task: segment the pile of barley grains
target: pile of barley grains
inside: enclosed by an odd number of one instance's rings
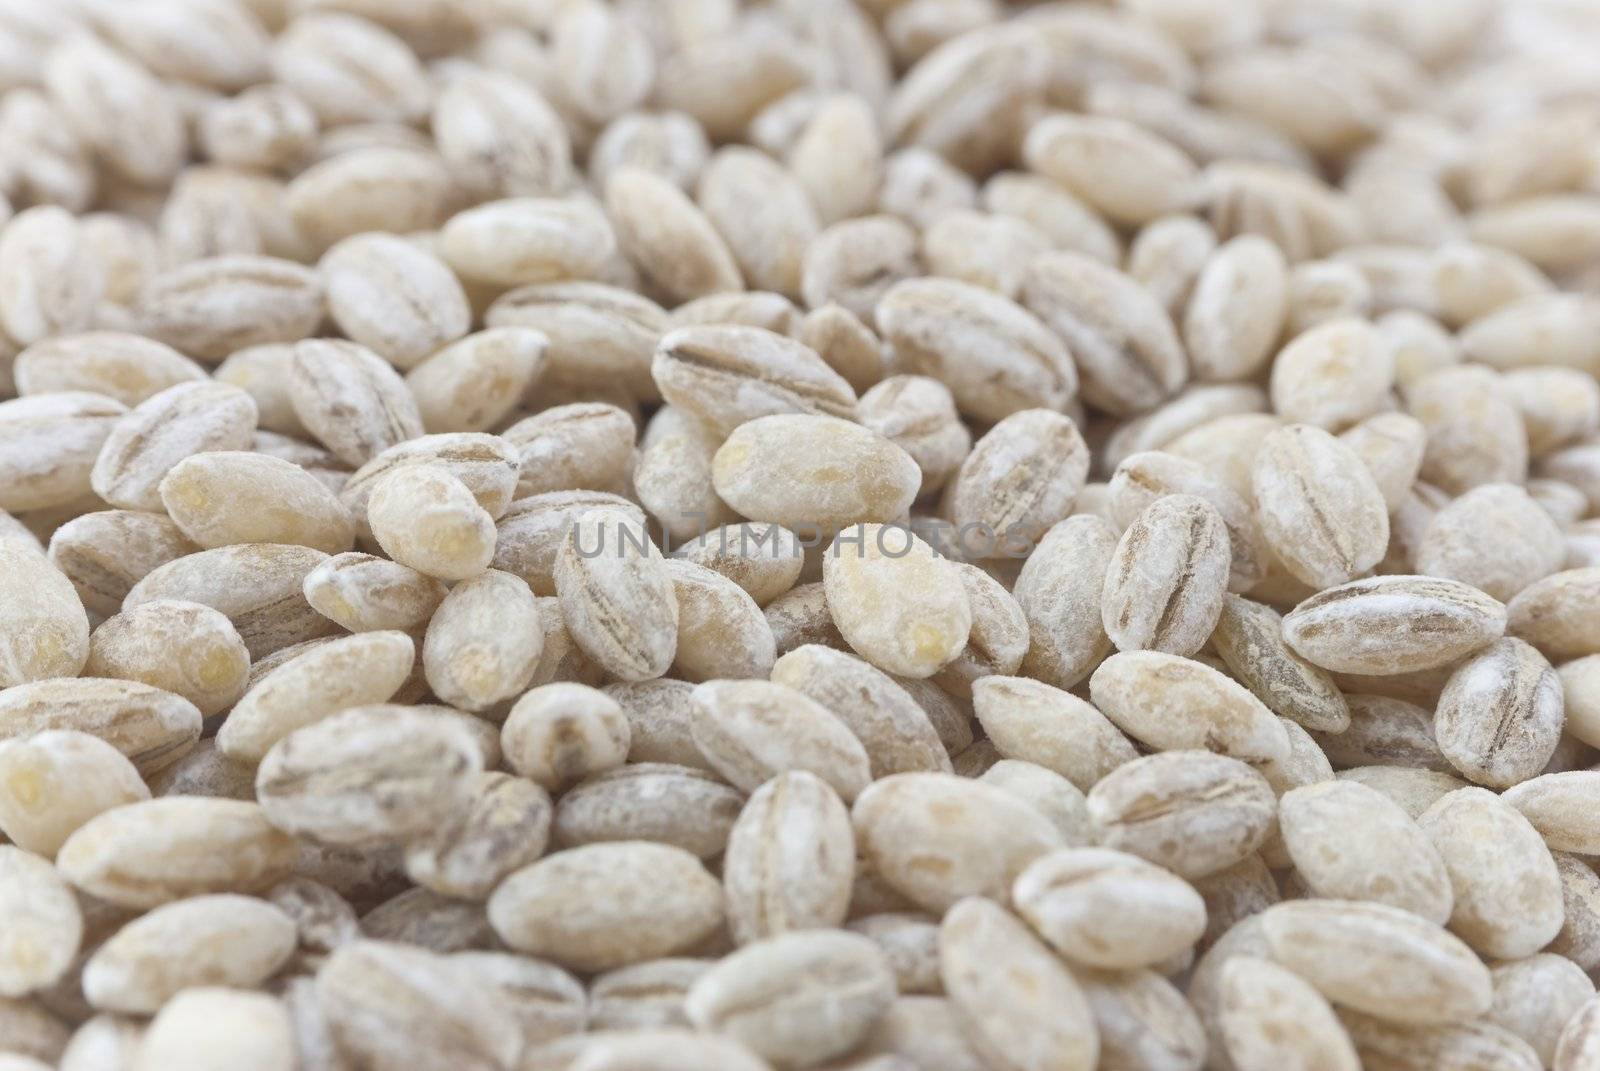
[[[1600,1071],[1600,9],[1583,0],[0,0],[0,1071]]]

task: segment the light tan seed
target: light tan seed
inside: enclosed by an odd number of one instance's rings
[[[1105,632],[1121,651],[1153,650],[1185,655],[1197,652],[1215,627],[1227,586],[1231,560],[1229,537],[1220,513],[1204,499],[1190,494],[1162,496],[1147,506],[1121,536],[1106,574],[1101,607]]]
[[[1600,567],[1586,567],[1557,572],[1524,588],[1508,605],[1508,631],[1537,647],[1550,658],[1580,657],[1600,652],[1596,617],[1600,610]]]
[[[1026,655],[1029,644],[1029,626],[1020,605],[999,581],[976,566],[959,562],[957,569],[972,612],[973,622],[966,648],[932,678],[934,683],[960,698],[971,697],[973,683],[983,677],[1016,673]]]
[[[1269,607],[1231,594],[1224,598],[1223,611],[1209,640],[1234,677],[1276,713],[1308,729],[1338,733],[1348,726],[1351,721],[1347,703],[1330,676],[1291,650],[1282,638],[1281,617]]]
[[[302,95],[326,125],[383,121],[412,121],[426,115],[430,91],[418,59],[404,42],[374,22],[335,11],[315,11],[293,20],[274,48],[270,66],[276,79]]]
[[[1389,541],[1388,512],[1376,482],[1355,452],[1325,432],[1308,425],[1294,425],[1269,434],[1262,442],[1251,474],[1257,520],[1266,543],[1295,578],[1320,588],[1341,584],[1368,570],[1381,559]]]
[[[679,611],[671,577],[657,548],[636,520],[618,509],[591,509],[577,518],[558,551],[554,567],[555,586],[570,633],[579,646],[600,665],[623,680],[640,681],[663,675],[671,664],[677,645]]]
[[[1092,843],[1093,837],[1084,794],[1071,781],[1041,765],[1021,760],[1001,759],[984,771],[977,779],[1006,791],[1031,806],[1051,821],[1066,843],[1071,846],[1084,846]]]
[[[1116,654],[1100,665],[1090,680],[1090,694],[1097,708],[1116,726],[1146,746],[1156,750],[1210,750],[1252,763],[1281,761],[1288,757],[1288,744],[1278,719],[1254,696],[1225,675],[1198,661],[1153,651],[1135,651]]]
[[[617,239],[603,213],[592,202],[576,199],[523,198],[489,202],[459,213],[446,222],[437,240],[439,253],[455,272],[467,279],[504,287],[564,280],[594,278],[616,249]]]
[[[716,292],[743,289],[741,272],[731,250],[705,213],[668,180],[640,168],[624,167],[610,175],[605,185],[605,205],[620,248],[641,273],[678,303]]]
[[[1527,476],[1527,434],[1518,408],[1493,371],[1478,365],[1441,369],[1411,384],[1405,392],[1406,409],[1427,429],[1427,447],[1421,477],[1456,495],[1484,483],[1521,483]]]
[[[1505,791],[1501,798],[1522,813],[1544,837],[1551,850],[1587,855],[1600,854],[1600,842],[1588,828],[1584,818],[1594,797],[1600,794],[1600,773],[1588,769],[1541,774]]]
[[[780,413],[810,413],[852,418],[857,398],[847,382],[825,364],[810,347],[760,328],[722,324],[682,327],[661,337],[652,366],[653,376],[667,402],[696,416],[724,436],[750,419]]]
[[[308,573],[303,584],[303,595],[314,609],[340,626],[352,632],[412,629],[427,623],[446,594],[445,585],[440,581],[403,565],[367,554],[352,552],[334,555]]]
[[[1458,778],[1431,770],[1399,766],[1355,766],[1341,771],[1337,775],[1340,780],[1356,781],[1385,794],[1413,818],[1418,818],[1439,798],[1460,788],[1468,787],[1466,782]]]
[[[326,282],[329,313],[347,337],[373,350],[404,370],[414,367],[434,351],[466,334],[472,317],[465,293],[445,263],[413,243],[391,235],[369,233],[343,239],[324,255],[319,265]]]
[[[603,403],[577,403],[554,407],[517,422],[505,430],[503,437],[516,446],[522,463],[517,492],[519,499],[558,491],[583,489],[606,491],[622,487],[634,455],[635,423],[629,414],[615,406]]]
[[[1036,408],[1059,410],[1077,394],[1078,378],[1074,355],[1049,322],[1049,316],[1030,301],[1028,309],[994,292],[954,280],[928,277],[903,281],[884,294],[877,308],[877,324],[907,371],[929,376],[947,385],[961,410],[978,420],[997,421],[1022,410]]]
[[[895,975],[899,991],[903,994],[925,993],[937,994],[943,991],[938,968],[938,923],[931,916],[913,913],[883,913],[853,920],[846,928],[868,938],[877,944]],[[875,1048],[869,1040],[867,1048]]]
[[[1176,494],[1192,495],[1203,499],[1216,509],[1227,528],[1231,558],[1229,584],[1232,590],[1246,590],[1264,576],[1266,564],[1250,506],[1225,483],[1210,474],[1199,464],[1169,453],[1153,450],[1134,452],[1118,463],[1108,488],[1112,519],[1125,530],[1157,499]]]
[[[891,441],[856,424],[830,416],[794,414],[761,417],[738,426],[715,453],[711,471],[716,494],[750,520],[774,522],[797,532],[833,532],[852,524],[891,522],[905,513],[916,494],[921,478],[914,460]]]
[[[737,585],[709,569],[685,561],[669,560],[663,562],[672,584],[680,615],[673,666],[681,678],[691,681],[718,679],[765,678],[771,670],[775,655],[773,633],[758,605]]]
[[[1266,840],[1276,814],[1276,800],[1269,782],[1252,768],[1237,760],[1201,751],[1174,751],[1138,758],[1121,765],[1097,782],[1088,793],[1089,812],[1101,845],[1138,856],[1187,878],[1200,878],[1235,865],[1253,853]]]
[[[1067,518],[1052,529],[1025,562],[1013,590],[1030,626],[1030,646],[1021,668],[1024,674],[1060,688],[1070,688],[1086,677],[1113,647],[1104,629],[1101,611],[1102,590],[1118,543],[1117,533],[1107,522],[1097,517],[1084,515]]]
[[[822,778],[848,802],[853,800],[870,779],[869,761],[863,746],[840,719],[801,692],[768,681],[721,681],[699,684],[691,696],[691,733],[706,760],[733,784],[748,793],[775,775],[789,770],[807,770]]]
[[[449,170],[430,146],[362,144],[319,160],[294,177],[284,191],[283,204],[297,232],[319,252],[345,239],[369,232],[409,233],[436,227],[451,191]]]
[[[555,282],[519,287],[495,301],[484,316],[488,327],[522,326],[539,331],[549,339],[546,378],[552,382],[587,383],[592,377],[624,383],[632,393],[648,397],[655,389],[650,377],[650,365],[657,340],[669,327],[667,312],[650,299],[622,288],[590,282]]]
[[[1389,675],[1445,666],[1495,641],[1505,629],[1506,607],[1478,590],[1459,582],[1414,576],[1385,576],[1351,581],[1308,598],[1283,619],[1283,637],[1290,647],[1315,665],[1337,672]]]
[[[1305,331],[1284,347],[1272,364],[1270,389],[1274,409],[1288,421],[1309,424],[1335,433],[1386,408],[1394,376],[1392,351],[1378,331],[1363,319],[1341,318]]]
[[[1282,795],[1278,817],[1285,847],[1298,873],[1315,896],[1333,899],[1368,901],[1396,906],[1441,925],[1451,916],[1452,886],[1444,861],[1414,820],[1381,792],[1352,781],[1330,781],[1298,787]]]
[[[205,1066],[218,1064],[253,1071],[270,1071],[290,1065],[296,1057],[290,1017],[282,1001],[270,995],[209,986],[199,986],[181,992],[161,1008],[142,1040],[131,1071],[201,1071]]]
[[[70,729],[99,737],[130,758],[144,775],[151,774],[174,762],[192,748],[200,733],[200,712],[183,697],[136,681],[66,677],[19,684],[0,693],[0,721],[7,739],[23,738],[45,730]]]
[[[143,289],[133,310],[139,331],[207,364],[217,362],[238,350],[259,344],[296,342],[314,333],[326,310],[325,291],[319,274],[292,261],[274,257],[237,255],[203,258],[155,275]]]
[[[156,394],[135,408],[113,428],[96,460],[90,479],[96,493],[113,504],[132,509],[159,511],[164,507],[158,491],[161,480],[180,460],[205,451],[249,449],[255,429],[256,408],[250,396],[240,389],[220,383],[182,383]]]
[[[940,489],[968,455],[972,445],[972,435],[960,419],[950,390],[937,380],[924,376],[897,375],[885,379],[864,393],[857,407],[857,416],[863,425],[894,442],[909,454],[922,472],[921,491],[925,493]]]
[[[15,399],[0,403],[0,470],[6,485],[0,492],[0,508],[15,512],[61,507],[91,494],[91,473],[106,439],[128,412],[120,402],[103,395],[74,390]]]
[[[837,535],[824,560],[824,581],[830,613],[846,641],[870,662],[887,672],[914,678],[928,677],[960,654],[969,637],[973,614],[963,587],[953,565],[907,529],[865,524]]]
[[[1507,788],[1537,775],[1555,753],[1564,719],[1561,682],[1548,662],[1536,649],[1519,639],[1503,638],[1457,667],[1441,695],[1435,714],[1435,732],[1444,756],[1469,780],[1496,788]]]
[[[150,794],[137,769],[115,746],[95,736],[75,730],[47,730],[28,736],[0,742],[0,829],[16,846],[46,858],[53,858],[66,839],[89,819],[114,807],[148,798]]]
[[[1362,1066],[1352,1042],[1329,1004],[1314,988],[1296,974],[1262,957],[1236,954],[1221,967],[1219,1025],[1228,1055],[1237,1071],[1266,1071],[1277,1068],[1302,1068],[1306,1071],[1358,1071]]]
[[[0,614],[0,686],[8,688],[54,677],[70,677],[81,671],[89,654],[89,620],[72,581],[32,546],[19,539],[0,539],[0,605],[5,608]]]
[[[756,790],[746,803],[730,833],[722,869],[729,925],[734,940],[740,944],[789,932],[842,924],[848,910],[855,858],[854,841],[849,815],[837,794],[819,777],[801,769],[782,773]]]
[[[560,548],[568,540],[575,520],[592,509],[603,508],[620,510],[639,526],[646,519],[637,505],[618,495],[606,491],[577,491],[549,492],[518,499],[499,521],[493,567],[522,577],[539,596],[555,595],[554,564]]]
[[[351,549],[355,535],[354,521],[343,504],[322,483],[291,462],[244,451],[219,450],[190,455],[171,467],[157,486],[163,506],[187,537],[200,547],[211,548],[243,543],[281,543],[311,547],[331,554]]]
[[[1490,973],[1466,945],[1440,927],[1406,911],[1387,905],[1351,901],[1314,899],[1274,905],[1261,914],[1262,928],[1273,958],[1308,981],[1324,995],[1345,1006],[1397,1023],[1426,1025],[1471,1019],[1487,1011],[1491,1001]]]
[[[561,844],[571,846],[608,841],[646,840],[679,847],[707,860],[722,854],[744,798],[715,774],[698,768],[661,764],[633,763],[589,777],[563,794],[554,814],[554,833]]]
[[[358,940],[338,948],[316,975],[315,998],[339,1052],[374,1068],[395,1069],[406,1066],[431,1071],[457,1068],[484,1071],[511,1066],[524,1041],[513,1005],[498,984],[471,965],[421,949],[387,941]]]
[[[1059,774],[1085,791],[1116,767],[1137,757],[1132,744],[1095,708],[1072,694],[1023,677],[992,676],[975,682],[972,701],[979,721],[1002,756],[1033,762]]]
[[[420,947],[441,954],[495,947],[494,939],[482,904],[445,897],[424,888],[414,888],[386,900],[361,917],[363,934],[373,939]]]
[[[1101,1066],[1115,1068],[1149,1066],[1189,1067],[1199,1064],[1207,1047],[1203,1024],[1180,990],[1154,970],[1104,971],[1085,969],[1078,978],[1092,1010],[1101,1043]]]
[[[800,295],[803,257],[821,225],[805,189],[789,170],[756,149],[731,145],[716,152],[700,175],[697,193],[699,207],[723,239],[748,285],[753,289],[774,291],[794,298]]]
[[[1183,317],[1184,336],[1197,379],[1227,381],[1245,378],[1265,364],[1283,328],[1288,306],[1288,275],[1283,253],[1271,242],[1256,235],[1244,235],[1224,244],[1206,260]]]
[[[696,418],[671,406],[663,406],[651,419],[642,437],[633,471],[633,488],[640,501],[666,533],[679,540],[698,537],[707,527],[732,522],[738,518],[714,488],[713,463],[721,439]]]
[[[0,995],[12,999],[52,986],[68,971],[77,955],[84,928],[83,916],[70,888],[49,862],[20,848],[0,845],[0,902],[8,919],[4,937],[0,939]]]
[[[916,1067],[931,1066],[954,1071],[983,1071],[984,1066],[963,1035],[950,1001],[942,996],[903,996],[895,1000],[874,1026],[858,1051],[862,1056],[862,1062],[853,1066],[865,1071],[890,1071],[907,1065]],[[940,989],[938,953],[935,947],[931,966],[935,983]],[[887,1064],[872,1063],[874,1056],[892,1061]],[[939,928],[935,924],[931,939],[937,944]]]
[[[498,436],[473,433],[443,433],[424,436],[400,443],[382,452],[351,475],[340,491],[341,499],[361,524],[365,523],[371,494],[378,481],[395,469],[412,465],[438,465],[448,470],[468,488],[480,506],[496,519],[505,514],[516,493],[519,460],[515,446]]]
[[[857,657],[816,644],[802,644],[785,653],[771,668],[771,681],[802,692],[838,717],[861,742],[869,759],[873,778],[915,770],[949,771],[949,759],[929,718],[915,700],[893,679]]]
[[[987,896],[1000,901],[1008,899],[1012,882],[1031,861],[1064,844],[1062,836],[1044,815],[1008,792],[994,786],[943,773],[907,773],[884,778],[867,787],[851,810],[858,851],[867,866],[893,889],[926,910],[941,914],[964,896]]]
[[[959,526],[991,532],[1001,539],[1035,543],[1050,527],[1066,517],[1088,473],[1089,452],[1074,421],[1058,413],[1039,409],[1016,412],[998,423],[973,446],[954,478],[947,502],[952,520]]]
[[[581,971],[594,972],[674,954],[708,937],[723,922],[722,888],[693,855],[678,848],[643,841],[587,845],[558,852],[509,876],[489,899],[489,918],[496,932],[509,946],[528,954],[546,957]]]
[[[461,710],[483,711],[526,690],[539,665],[544,636],[538,603],[526,583],[514,576],[494,569],[454,585],[429,622],[421,656],[428,684],[436,696]]]
[[[424,888],[449,896],[484,901],[502,878],[537,859],[545,850],[551,823],[551,803],[547,792],[531,782],[502,773],[477,774],[467,808],[423,837],[407,845],[405,855],[406,874]]]
[[[916,231],[905,222],[891,215],[872,215],[840,221],[824,229],[808,246],[802,274],[802,294],[805,304],[813,308],[835,303],[887,337],[887,325],[877,320],[876,308],[886,293],[898,283],[921,274]]]
[[[225,894],[195,897],[159,907],[119,930],[97,949],[84,966],[83,991],[92,1005],[104,1011],[152,1015],[179,992],[200,984],[225,984],[242,990],[257,987],[286,962],[296,947],[295,924],[284,912],[266,902],[249,897]]]
[[[1131,968],[1156,963],[1187,949],[1205,929],[1205,906],[1198,893],[1179,878],[1135,856],[1105,849],[1078,848],[1053,852],[1034,862],[1018,876],[1012,892],[1018,911],[1043,938],[1071,961],[1098,968]]]
[[[722,526],[707,532],[676,548],[672,556],[709,569],[736,584],[760,606],[765,606],[794,587],[804,565],[804,555],[796,534],[776,524],[747,523]]]
[[[733,1038],[767,1059],[786,1065],[809,1065],[853,1050],[896,996],[895,979],[882,952],[867,937],[835,930],[774,936],[748,944],[700,975],[686,994],[685,1009],[690,1022],[698,1028]]]
[[[104,293],[103,271],[87,246],[78,217],[55,205],[42,205],[25,210],[7,223],[0,237],[0,320],[9,336],[24,346],[52,337],[85,330],[92,326],[94,307]]]
[[[349,708],[387,702],[401,687],[412,673],[415,651],[413,640],[403,632],[385,631],[335,638],[288,660],[257,681],[232,708],[216,737],[218,748],[227,756],[241,762],[258,763],[274,745],[292,732]]]
[[[447,346],[412,369],[406,376],[406,383],[417,403],[424,427],[432,433],[479,432],[499,426],[542,373],[548,340],[536,331],[516,327],[492,329],[469,335]]]
[[[1455,892],[1455,905],[1447,925],[1487,958],[1513,959],[1532,954],[1547,944],[1562,929],[1562,884],[1556,865],[1534,826],[1507,802],[1480,788],[1463,788],[1441,797],[1418,820],[1442,857]]]
[[[1016,918],[997,904],[978,897],[970,897],[955,905],[943,920],[940,933],[941,975],[962,1033],[987,1066],[1017,1071],[1032,1066],[1048,1066],[1067,1071],[1088,1071],[1096,1066],[1102,1049],[1088,1001],[1067,967]]]
[[[1571,1018],[1561,1032],[1553,1057],[1552,1071],[1578,1071],[1600,1055],[1600,998],[1590,998]]]
[[[1421,768],[1444,774],[1453,769],[1438,747],[1430,712],[1426,707],[1390,696],[1346,693],[1351,720],[1348,728],[1338,733],[1316,733],[1315,737],[1331,761],[1341,766],[1372,765]]]
[[[1044,87],[1048,74],[1049,52],[1037,38],[1020,27],[996,25],[947,41],[922,58],[895,88],[887,108],[888,133],[893,141],[923,146],[977,172],[988,172],[1011,157],[1020,132],[1017,118]]]
[[[189,602],[157,600],[136,607],[107,619],[91,636],[89,658],[84,668],[85,675],[136,681],[169,691],[191,701],[207,718],[228,708],[244,693],[251,658],[240,636],[227,617],[212,608]]]
[[[309,340],[296,345],[289,374],[289,391],[294,410],[307,429],[339,458],[352,466],[362,466],[390,447],[422,435],[424,428],[415,402],[394,368],[367,348],[352,342],[330,340]]]
[[[631,739],[630,725],[617,701],[596,689],[573,683],[554,683],[530,690],[515,703],[502,729],[501,740],[508,764],[517,772],[552,791],[558,791],[579,780],[620,766],[629,755]]]
[[[1137,282],[1089,256],[1057,250],[1037,257],[1030,265],[1022,290],[1022,304],[1066,342],[1081,375],[1084,400],[1123,417],[1152,407],[1181,387],[1188,373],[1181,342],[1170,318],[1153,295]]]
[[[257,430],[273,432],[299,439],[308,438],[308,433],[294,412],[287,388],[289,366],[292,360],[293,348],[292,343],[269,343],[245,348],[233,353],[216,368],[212,376],[219,381],[237,387],[251,395],[258,409]]]
[[[224,892],[250,893],[268,888],[289,875],[296,863],[295,841],[269,824],[260,806],[251,802],[189,797],[134,802],[107,810],[83,825],[67,839],[56,859],[62,874],[78,888],[98,898],[123,907],[148,908],[191,896]]]
[[[1523,489],[1506,484],[1486,484],[1467,491],[1433,516],[1413,554],[1417,570],[1425,574],[1463,581],[1500,600],[1510,600],[1529,585],[1557,571],[1566,553],[1558,525]]]
[[[466,806],[481,758],[474,738],[463,726],[420,709],[376,705],[348,709],[286,735],[265,754],[256,777],[257,794],[266,817],[281,829],[329,844],[355,846],[382,846],[421,836]]]
[[[478,502],[467,485],[441,464],[401,465],[379,478],[372,486],[365,514],[375,540],[394,561],[427,576],[448,580],[467,580],[480,575],[489,567],[495,552],[496,530],[492,516]]]
[[[503,952],[467,951],[449,957],[453,963],[465,966],[482,978],[495,984],[501,997],[507,1001],[519,1025],[525,1046],[529,1047],[583,1031],[587,1010],[583,985],[575,978],[557,966],[539,960]]]
[[[505,72],[486,69],[468,69],[458,73],[441,90],[435,102],[430,122],[440,153],[459,180],[488,197],[547,196],[562,193],[572,181],[572,159],[569,135],[559,115],[538,89]]]

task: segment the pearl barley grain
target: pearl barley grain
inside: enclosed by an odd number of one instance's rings
[[[1600,108],[1600,11],[1582,2],[811,0],[0,0],[0,1052],[0,1071],[1596,1071],[1600,1039],[1600,581]]]

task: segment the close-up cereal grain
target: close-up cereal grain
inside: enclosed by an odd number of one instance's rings
[[[1600,1071],[1600,0],[0,0],[0,1071]]]

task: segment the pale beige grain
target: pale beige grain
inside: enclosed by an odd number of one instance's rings
[[[884,955],[871,940],[856,934],[835,930],[774,936],[751,943],[723,959],[696,979],[686,995],[685,1008],[689,1021],[699,1029],[736,1039],[759,1055],[782,1065],[810,1065],[853,1050],[896,996],[895,980]]]
[[[1046,817],[1015,796],[995,786],[943,773],[906,773],[875,781],[862,794],[851,811],[858,851],[872,871],[896,891],[930,912],[944,912],[963,897],[978,895],[1006,901],[1013,881],[1031,861],[1064,844],[1062,836]]]
[[[122,907],[147,908],[196,895],[224,892],[252,893],[269,887],[290,874],[295,864],[295,841],[269,824],[260,805],[249,802],[191,797],[177,797],[125,804],[101,813],[74,832],[62,847],[56,861],[63,875],[82,891]]]
[[[962,1033],[987,1066],[1019,1071],[1038,1062],[1064,1071],[1089,1071],[1096,1066],[1102,1049],[1089,1002],[1068,968],[1020,921],[994,902],[971,896],[955,905],[943,920],[940,935],[942,978]]]
[[[442,700],[462,710],[483,711],[524,691],[538,668],[544,637],[538,603],[526,583],[514,575],[491,569],[455,585],[430,620],[422,650],[422,663],[430,689]]]
[[[475,739],[462,725],[423,710],[379,705],[350,708],[287,734],[267,751],[257,772],[256,786],[263,813],[277,827],[330,845],[381,847],[425,834],[466,805],[481,758]]]
[[[513,948],[590,973],[677,953],[708,937],[723,921],[722,887],[689,852],[668,846],[638,841],[583,846],[558,852],[509,876],[489,899],[489,918],[497,934]]]
[[[1270,784],[1256,770],[1237,760],[1201,751],[1173,751],[1132,759],[1105,776],[1088,791],[1089,813],[1102,846],[1134,854],[1187,878],[1200,878],[1235,865],[1253,853],[1265,841],[1276,816],[1276,801]]]

